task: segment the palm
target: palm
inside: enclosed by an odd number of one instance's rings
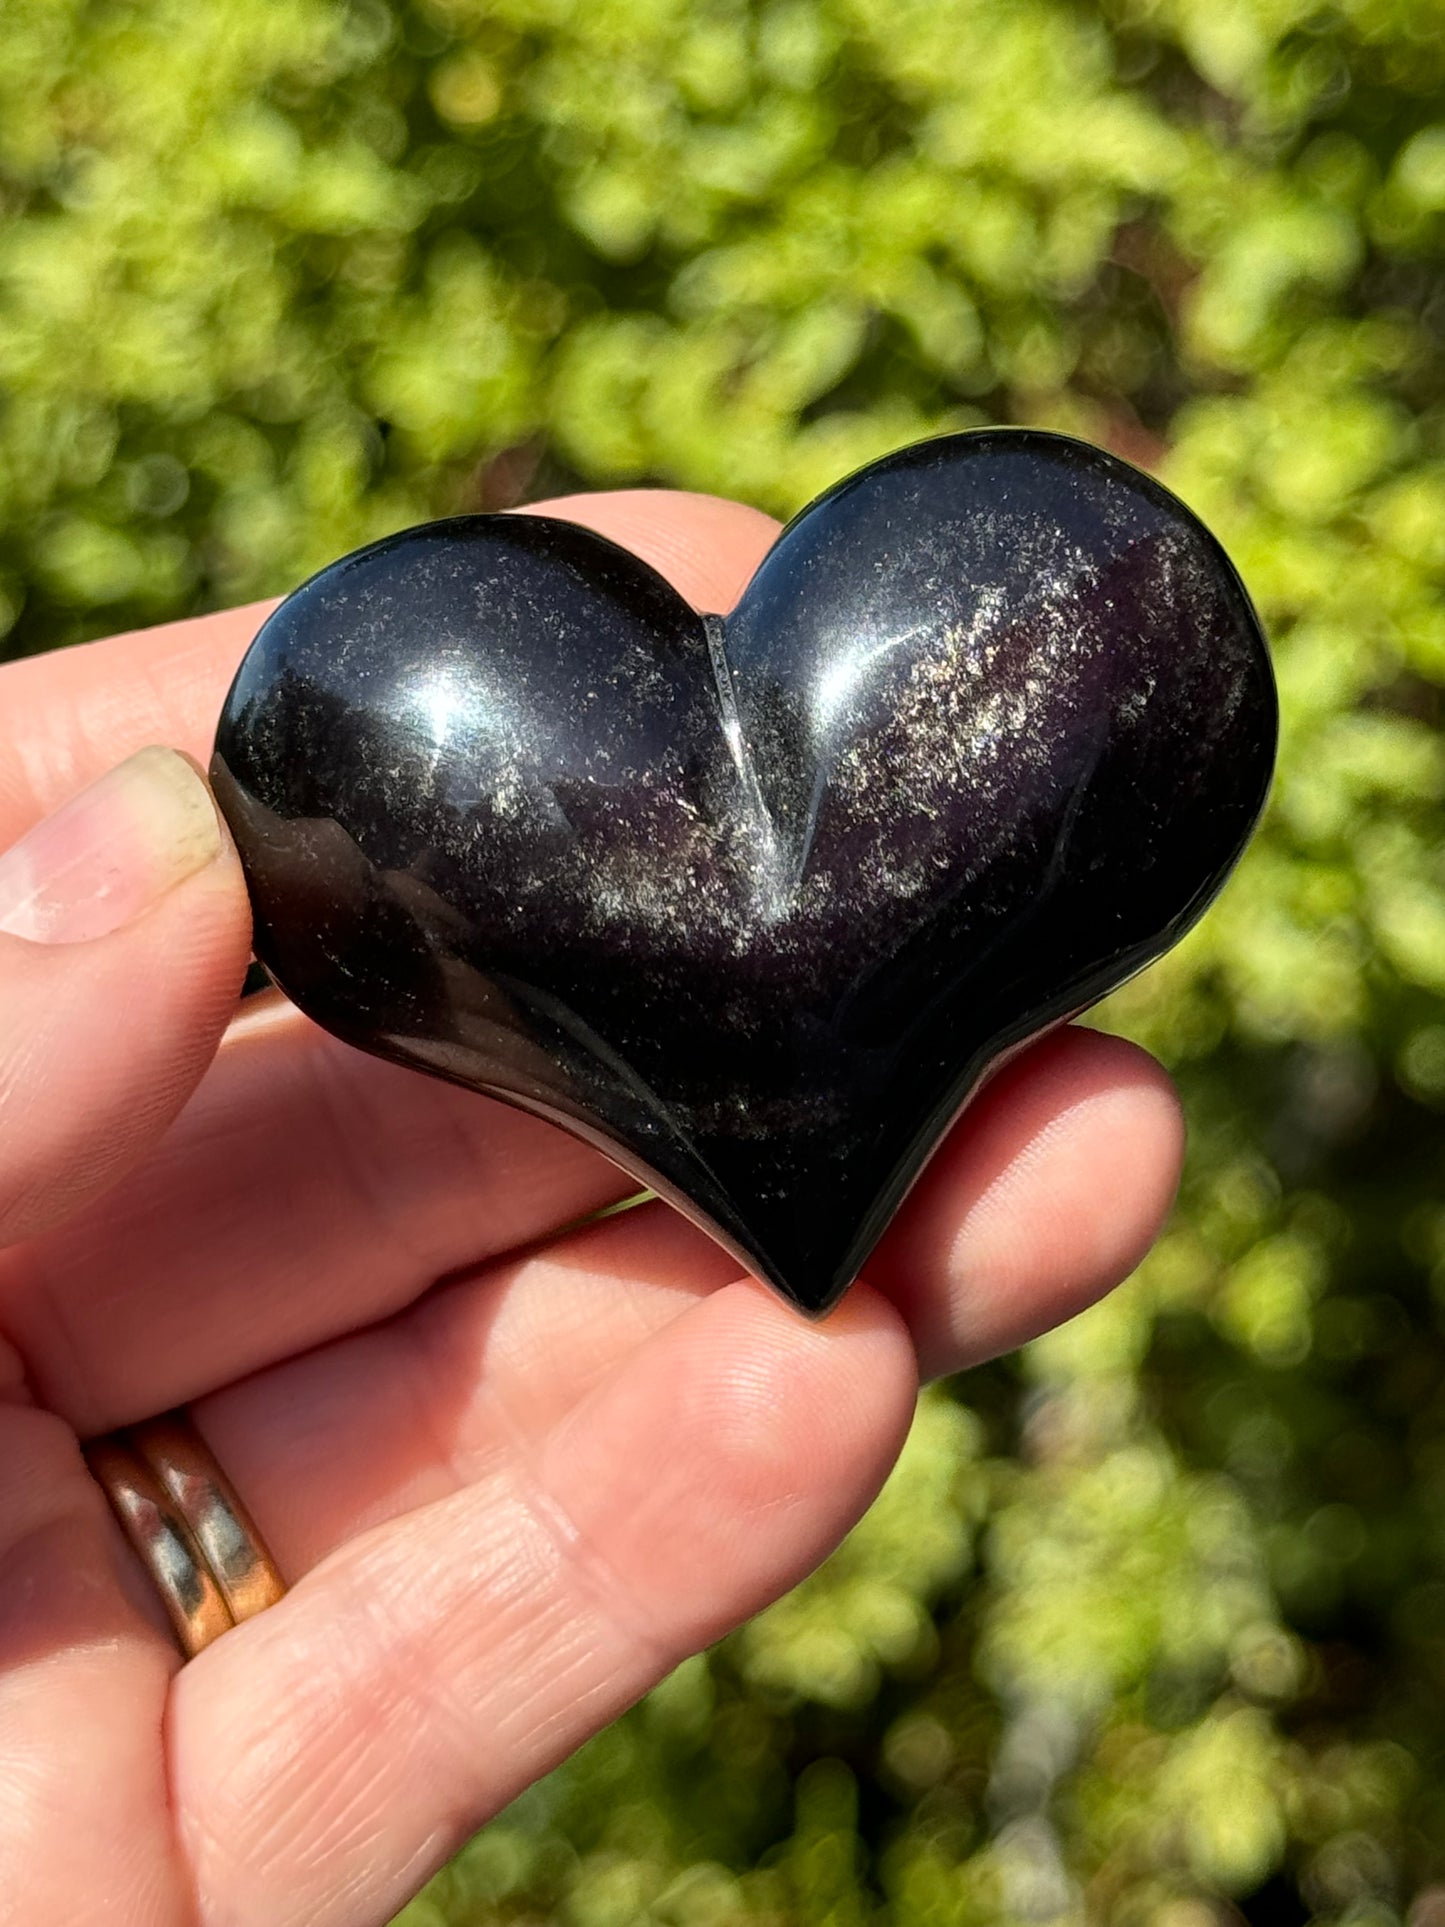
[[[1067,1031],[1012,1066],[939,1156],[860,1286],[823,1325],[809,1325],[750,1282],[704,1237],[656,1204],[555,1235],[629,1190],[610,1165],[540,1123],[347,1051],[270,997],[239,1019],[174,1124],[152,1144],[200,1066],[152,1041],[151,1107],[118,1074],[65,1092],[80,1163],[140,1157],[126,1181],[0,1257],[0,1838],[0,1920],[154,1922],[361,1923],[385,1918],[474,1825],[664,1673],[802,1575],[846,1530],[885,1475],[911,1412],[918,1370],[954,1369],[1055,1321],[1119,1276],[1155,1229],[1177,1169],[1178,1121],[1162,1076],[1126,1045]],[[184,1402],[253,1512],[293,1591],[181,1667],[142,1573],[113,1532],[76,1440]],[[5,670],[7,738],[0,751],[0,843],[100,768],[146,741],[175,740],[198,754],[255,614],[240,613]],[[632,496],[569,504],[566,511],[641,549],[704,607],[728,602],[770,537],[763,517],[701,498]],[[29,1034],[0,1031],[0,1231],[22,1230],[35,1188],[6,1098]],[[237,942],[219,938],[172,966],[197,1035],[232,995]]]

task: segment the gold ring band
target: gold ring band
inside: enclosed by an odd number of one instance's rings
[[[278,1601],[285,1586],[251,1519],[224,1474],[184,1413],[173,1413],[90,1443],[85,1449],[89,1467],[103,1489],[125,1535],[153,1580],[186,1657],[192,1657],[228,1629]]]
[[[154,1582],[183,1652],[190,1658],[235,1624],[214,1575],[201,1557],[181,1515],[147,1465],[116,1440],[108,1438],[92,1442],[86,1449],[87,1464],[101,1485],[125,1535]]]
[[[126,1436],[129,1444],[154,1473],[185,1520],[198,1550],[214,1577],[237,1624],[276,1603],[284,1592],[283,1582],[242,1502],[195,1430],[178,1414],[169,1414],[131,1429]]]

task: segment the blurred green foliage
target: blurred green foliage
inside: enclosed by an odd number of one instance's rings
[[[420,0],[0,0],[0,625],[12,653],[283,588],[346,547],[423,515],[589,484],[650,480],[736,494],[783,513],[848,468],[912,436],[1004,418],[1076,430],[1156,468],[1212,522],[1240,564],[1275,640],[1287,733],[1268,824],[1224,900],[1182,949],[1114,1000],[1108,1018],[1164,1055],[1184,1085],[1195,1137],[1182,1208],[1158,1251],[1112,1300],[1050,1339],[926,1399],[906,1457],[875,1511],[821,1574],[665,1687],[491,1827],[404,1917],[409,1927],[559,1918],[571,1927],[1142,1922],[1438,1926],[1445,1917],[1445,880],[1441,690],[1445,677],[1445,3],[1435,0]]]

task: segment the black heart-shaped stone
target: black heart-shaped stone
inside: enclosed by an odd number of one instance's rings
[[[875,463],[825,493],[784,530],[730,616],[699,616],[645,563],[575,524],[530,516],[468,516],[402,532],[335,563],[298,590],[267,622],[240,668],[220,723],[212,775],[246,867],[260,959],[303,1011],[360,1047],[507,1099],[596,1143],[804,1309],[823,1311],[846,1289],[949,1122],[1004,1054],[1117,985],[1175,941],[1206,907],[1245,844],[1267,793],[1277,730],[1269,657],[1247,595],[1215,538],[1158,483],[1092,446],[1044,433],[1001,429],[925,442]]]

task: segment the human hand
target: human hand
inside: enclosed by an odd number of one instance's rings
[[[1060,1031],[1016,1059],[978,1099],[927,1170],[859,1283],[826,1322],[810,1324],[751,1281],[705,1237],[658,1203],[554,1236],[634,1188],[600,1157],[533,1118],[348,1050],[270,995],[230,1022],[250,943],[240,868],[193,772],[153,751],[0,864],[0,931],[0,979],[0,1750],[0,1922],[355,1927],[385,1920],[479,1824],[672,1668],[796,1582],[829,1551],[872,1499],[906,1432],[918,1381],[1012,1347],[1081,1308],[1132,1268],[1157,1230],[1178,1178],[1181,1120],[1164,1073],[1131,1045],[1077,1028]],[[255,607],[108,641],[0,670],[0,849],[114,764],[151,743],[175,743],[203,761],[225,686],[264,611]],[[292,1590],[185,1664],[82,1459],[79,1441],[182,1404],[245,1500]],[[636,549],[702,608],[729,607],[776,531],[767,517],[709,498],[634,492],[547,505]]]

